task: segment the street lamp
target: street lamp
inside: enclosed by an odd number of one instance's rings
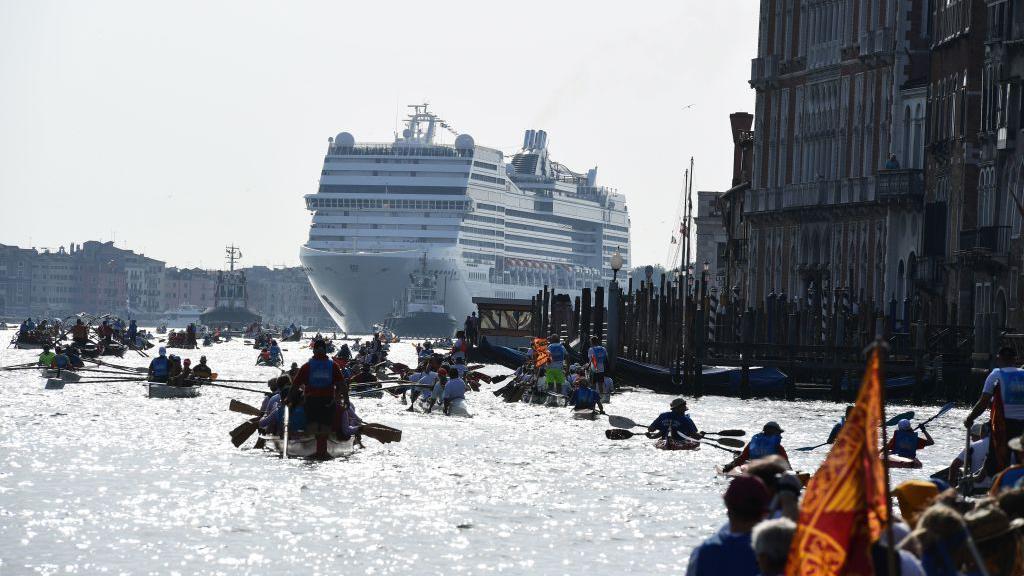
[[[624,264],[624,260],[620,253],[617,250],[611,257],[610,261],[610,265],[613,271],[613,281],[616,281],[618,272],[619,272]]]

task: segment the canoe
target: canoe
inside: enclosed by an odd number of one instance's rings
[[[468,410],[466,403],[464,399],[457,399],[450,402],[448,416],[463,417],[470,417],[472,416]]]
[[[546,398],[544,405],[548,407],[555,407],[564,406],[564,402],[565,397],[560,394],[548,392]]]
[[[298,458],[314,458],[317,453],[317,440],[315,436],[308,434],[289,434],[288,443],[288,456]],[[336,458],[350,456],[355,450],[352,438],[344,441],[338,439],[333,435],[329,435],[326,439],[326,452],[329,458]],[[284,445],[284,439],[277,436],[261,436],[265,441],[265,447],[281,455]]]
[[[199,396],[199,386],[174,386],[169,384],[153,382],[148,382],[148,397],[153,398],[193,398]]]
[[[895,455],[890,455],[888,459],[889,468],[897,468],[918,469],[922,467],[922,463],[916,458],[912,459],[905,458]]]
[[[694,441],[671,438],[660,438],[655,444],[655,448],[663,450],[700,450],[700,442]]]
[[[71,370],[65,370],[59,371],[55,369],[41,369],[41,376],[45,378],[62,380],[64,382],[77,382],[81,379],[81,375]]]
[[[572,413],[572,418],[582,420],[595,420],[597,417],[597,413],[594,409],[584,408],[582,409],[574,409]]]

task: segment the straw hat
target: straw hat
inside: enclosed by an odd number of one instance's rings
[[[924,480],[911,480],[900,484],[892,490],[892,494],[896,496],[902,517],[910,526],[916,526],[919,517],[930,505],[932,501],[939,493],[938,487],[932,482]]]
[[[989,506],[968,512],[964,517],[972,538],[976,542],[982,542],[1003,536],[1024,526],[1024,517],[1012,520],[999,508]]]

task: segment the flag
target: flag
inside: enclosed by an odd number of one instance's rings
[[[801,504],[797,530],[789,554],[786,576],[874,575],[870,546],[879,538],[888,517],[885,495],[885,471],[879,455],[878,431],[881,425],[882,382],[878,349],[872,351],[856,403],[825,460],[809,483]]]
[[[534,364],[537,368],[543,366],[551,362],[551,358],[548,349],[548,341],[544,338],[534,338],[532,346],[535,353]]]

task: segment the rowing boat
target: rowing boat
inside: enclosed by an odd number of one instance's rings
[[[53,379],[60,380],[64,382],[77,382],[81,379],[81,375],[73,371],[67,370],[61,370],[44,368],[40,370],[42,378]]]
[[[700,450],[700,442],[693,440],[688,440],[672,438],[660,438],[655,444],[655,448],[663,450]]]
[[[580,409],[574,409],[572,413],[572,419],[589,420],[595,420],[597,416],[597,412],[593,409],[587,408]]]
[[[148,382],[148,397],[153,398],[193,398],[199,396],[199,386],[194,385],[190,386],[176,386],[164,383]]]
[[[448,412],[448,416],[465,417],[470,417],[472,416],[468,410],[466,403],[464,399],[455,399],[450,402]]]
[[[287,448],[288,457],[307,458],[315,458],[317,454],[317,437],[310,434],[295,434],[289,433]],[[332,434],[323,439],[326,444],[325,451],[329,459],[349,456],[355,451],[353,439],[339,440]],[[269,436],[261,436],[265,441],[266,448],[281,454],[285,443],[284,439],[278,436]]]

